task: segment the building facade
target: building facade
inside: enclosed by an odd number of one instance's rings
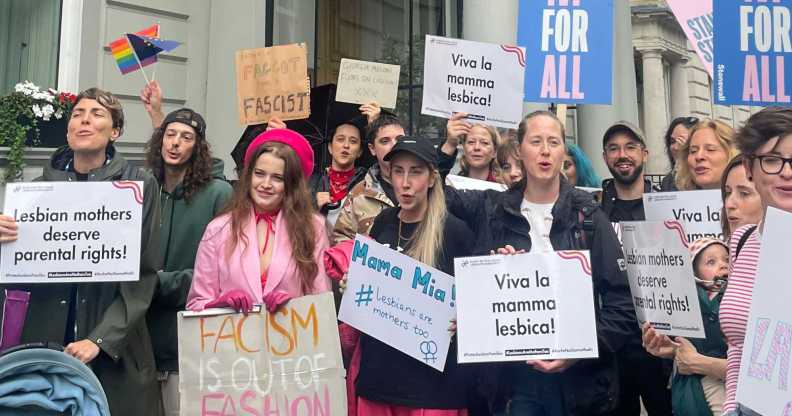
[[[8,92],[18,80],[30,79],[40,85],[74,93],[94,85],[114,92],[123,102],[128,126],[117,147],[131,160],[142,163],[144,145],[152,131],[138,94],[146,82],[139,72],[121,75],[106,45],[125,33],[136,31],[159,22],[162,37],[184,43],[178,49],[162,55],[157,65],[146,69],[148,77],[156,77],[163,87],[165,112],[187,105],[207,116],[208,137],[215,155],[226,161],[226,174],[233,177],[233,164],[230,153],[244,129],[237,114],[234,57],[236,50],[305,41],[308,47],[309,74],[313,86],[336,82],[341,57],[401,64],[397,113],[409,122],[409,131],[439,139],[444,133],[444,121],[420,114],[422,85],[424,35],[431,34],[500,43],[515,43],[519,0],[164,0],[5,0],[0,5],[0,16],[7,21],[0,30],[0,95]],[[624,118],[644,127],[652,156],[647,172],[661,174],[668,170],[662,138],[669,121],[680,114],[716,118],[738,127],[756,108],[713,105],[711,81],[663,0],[615,0],[614,49],[614,104],[610,106],[580,106],[568,108],[567,117],[568,138],[577,141],[590,156],[601,175],[609,176],[601,160],[601,135],[610,123]],[[31,179],[38,175],[52,148],[29,148],[24,179]],[[524,111],[548,107],[536,104],[524,104]],[[7,150],[0,148],[0,166]]]

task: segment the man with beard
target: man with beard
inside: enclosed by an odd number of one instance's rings
[[[645,161],[649,159],[643,134],[639,129],[628,122],[622,121],[613,125],[605,132],[603,140],[603,159],[614,178],[603,181],[603,189],[602,208],[612,222],[631,221],[640,221],[645,219],[642,195],[646,193],[657,191],[648,179],[645,179],[643,170]]]
[[[602,209],[612,222],[631,221],[641,221],[645,219],[642,197],[644,193],[657,191],[645,177],[643,172],[644,164],[649,155],[642,132],[630,123],[621,121],[608,128],[603,137],[603,157],[613,178],[603,181]],[[641,401],[650,416],[672,414],[670,393],[666,386],[669,374],[662,360],[650,355],[643,349],[640,331],[636,329],[634,336],[624,344],[617,354],[619,371],[619,405],[613,414],[620,416],[636,416],[640,414]]]

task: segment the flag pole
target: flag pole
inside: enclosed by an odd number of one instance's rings
[[[150,80],[154,81],[156,77],[156,74],[159,63],[159,59],[158,57],[157,61],[154,66],[153,70],[152,79]],[[162,38],[161,33],[161,28],[160,21],[157,21],[156,26],[157,24],[157,36],[158,38]]]

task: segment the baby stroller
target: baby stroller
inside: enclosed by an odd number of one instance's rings
[[[0,355],[0,416],[11,415],[58,415],[81,416],[110,416],[109,406],[102,386],[90,368],[75,358],[64,353],[60,345],[45,343],[19,345],[4,351]]]

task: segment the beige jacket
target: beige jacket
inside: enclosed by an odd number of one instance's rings
[[[356,234],[368,234],[375,218],[385,208],[395,206],[384,192],[377,177],[378,168],[375,164],[367,173],[364,180],[355,185],[349,193],[333,229],[333,239],[336,244],[342,241],[354,239]]]

